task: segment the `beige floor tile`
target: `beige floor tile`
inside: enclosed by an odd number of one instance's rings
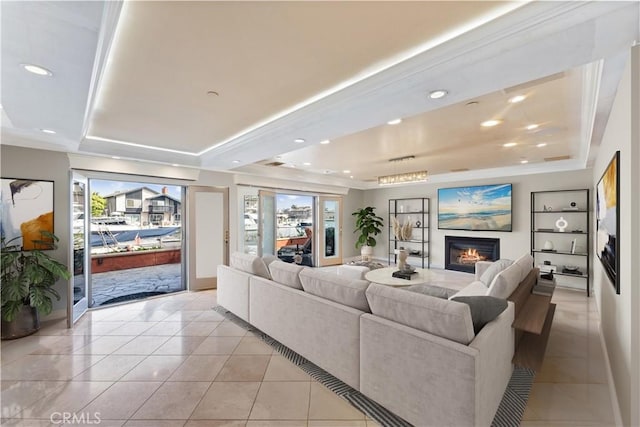
[[[85,326],[80,326],[73,329],[73,334],[90,334],[95,336],[99,336],[104,335],[128,323],[124,321],[93,321]]]
[[[27,355],[4,366],[3,365],[2,374],[3,380],[32,380],[36,381],[45,380],[69,380],[85,370],[105,357],[101,355]]]
[[[302,420],[248,420],[246,424],[247,427],[307,427],[307,422]]]
[[[382,425],[373,420],[367,420],[366,423],[367,427],[383,427]]]
[[[309,399],[310,383],[304,382],[264,382],[261,386],[250,414],[249,419],[266,420],[306,420],[309,412]]]
[[[597,361],[593,361],[588,358],[562,358],[547,356],[544,359],[541,369],[535,376],[535,382],[548,383],[593,383],[606,384],[607,381],[606,370],[603,362]]]
[[[274,353],[271,357],[269,364],[265,373],[263,381],[310,381],[311,377],[303,371],[303,370],[292,363],[284,357]]]
[[[137,336],[114,352],[113,354],[140,355],[150,355],[169,339],[169,337],[163,336]]]
[[[182,322],[187,322],[189,323],[193,321],[202,314],[202,311],[195,311],[181,310],[174,313],[161,321],[162,322],[173,322],[177,321]]]
[[[124,427],[181,427],[185,425],[186,420],[161,420],[131,420],[127,421]]]
[[[610,400],[608,387],[603,384],[564,384],[534,383],[531,392],[522,420],[559,421],[597,421],[605,425],[614,425],[614,420],[613,412]]]
[[[307,425],[310,427],[367,427],[367,421],[365,420],[309,420]]]
[[[199,321],[212,321],[221,322],[225,320],[224,316],[211,309],[209,310],[204,311],[194,320]]]
[[[133,416],[134,419],[162,420],[172,419],[173,420],[187,420],[210,386],[211,382],[191,382],[166,382],[155,392]]]
[[[105,333],[105,335],[132,335],[136,336],[141,334],[152,327],[156,324],[156,322],[142,321],[129,321],[124,325],[120,327]]]
[[[117,382],[99,396],[82,410],[82,412],[95,413],[100,413],[100,418],[106,420],[128,420],[161,385],[161,382],[144,382]]]
[[[193,321],[185,326],[182,330],[178,331],[176,335],[197,336],[208,336],[219,324],[219,322],[205,322]]]
[[[137,365],[146,358],[146,356],[140,355],[107,355],[103,359],[75,377],[74,376],[74,381],[116,381],[133,369]]]
[[[262,381],[266,370],[270,360],[270,356],[266,355],[232,355],[228,359],[216,378],[215,381]]]
[[[24,419],[3,419],[0,423],[3,427],[51,427],[52,423],[48,420]]]
[[[171,376],[176,369],[183,363],[187,356],[177,355],[169,355],[159,356],[153,355],[146,358],[121,378],[121,381],[164,381]]]
[[[612,427],[614,425],[608,426],[600,422],[584,421],[529,421],[525,420],[520,423],[519,427]]]
[[[203,342],[206,337],[196,336],[176,336],[170,338],[153,353],[156,355],[189,355]]]
[[[223,355],[191,355],[177,368],[168,380],[169,381],[213,381],[223,367],[229,356]]]
[[[105,355],[110,354],[135,338],[132,336],[99,336],[99,337],[85,346],[75,351],[74,354],[88,354]]]
[[[263,354],[271,355],[274,351],[272,347],[259,338],[255,337],[244,336],[241,340],[237,347],[235,349],[233,354],[249,354],[247,355],[256,354]]]
[[[175,321],[162,321],[157,323],[153,326],[142,333],[141,335],[149,335],[170,336],[174,335],[185,327],[189,322]]]
[[[207,337],[201,344],[192,354],[225,354],[227,355],[232,354],[235,349],[240,342],[241,337]]]
[[[348,402],[335,394],[318,382],[311,382],[311,387],[309,411],[308,419],[323,420],[365,420],[365,415],[354,407]]]
[[[214,329],[210,336],[221,336],[242,337],[248,334],[246,329],[235,324],[229,321],[225,321],[220,323],[218,327]]]
[[[6,381],[4,380],[0,383],[1,397],[0,401],[1,405],[1,414],[2,418],[10,418],[18,415],[25,409],[40,400],[50,395],[67,384],[65,381]]]
[[[42,343],[39,349],[31,352],[31,354],[71,354],[91,343],[96,337],[89,335],[70,335],[66,336],[52,336],[44,338],[46,341]]]
[[[216,420],[246,420],[249,415],[260,386],[260,382],[214,382],[196,408],[190,418],[196,420],[201,419]]]
[[[246,427],[246,421],[242,420],[188,420],[184,427]]]
[[[26,418],[30,418],[49,419],[55,412],[64,413],[78,413],[81,409],[111,386],[112,382],[98,382],[72,381],[67,383],[62,387],[49,394],[46,398],[42,399],[23,411],[22,416]]]
[[[139,321],[153,322],[162,321],[170,316],[175,312],[171,311],[166,311],[158,309],[151,312],[146,312],[140,313],[133,319]]]

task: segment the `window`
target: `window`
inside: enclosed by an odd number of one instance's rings
[[[164,218],[163,214],[150,214],[149,217],[149,222],[154,225],[162,225],[163,220]]]

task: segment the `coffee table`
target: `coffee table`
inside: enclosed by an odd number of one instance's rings
[[[422,284],[430,282],[431,278],[429,269],[416,268],[416,273],[411,275],[411,279],[409,280],[393,277],[391,274],[399,269],[396,267],[389,267],[372,270],[365,274],[365,279],[372,282],[384,285],[397,287],[408,286],[418,284]]]

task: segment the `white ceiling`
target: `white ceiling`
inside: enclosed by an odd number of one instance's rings
[[[467,178],[583,168],[598,145],[627,52],[639,35],[639,2],[105,2],[2,2],[2,143],[90,154],[107,155],[254,175],[363,188],[374,188],[376,176],[427,168],[433,182]],[[19,64],[32,62],[52,70],[51,78],[27,74]],[[503,119],[502,125],[484,130],[478,123],[490,118]],[[428,99],[428,91],[442,88],[450,92],[444,99]],[[519,104],[508,104],[509,97],[521,93],[528,98]],[[411,162],[389,163],[389,158],[413,155]],[[405,121],[391,127],[385,122],[400,116]],[[534,132],[523,128],[529,123],[541,124]],[[278,167],[264,165],[276,160],[286,165]],[[56,130],[56,135],[42,134],[43,128]],[[506,142],[517,142],[515,147],[502,147]]]

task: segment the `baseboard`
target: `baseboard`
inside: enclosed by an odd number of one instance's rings
[[[604,358],[605,367],[607,376],[608,387],[610,391],[610,397],[616,426],[623,426],[621,414],[614,381],[607,349],[606,344],[604,340],[604,335],[602,329],[601,323],[600,322],[599,331],[599,335],[601,348],[603,352]]]

